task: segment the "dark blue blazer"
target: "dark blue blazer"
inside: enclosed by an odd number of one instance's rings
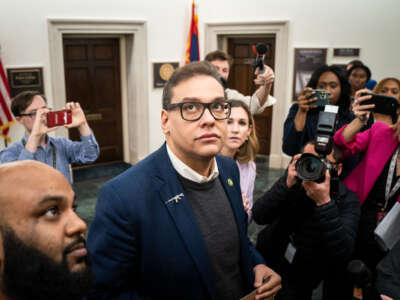
[[[184,195],[177,201],[168,201],[177,195],[185,193],[169,158],[164,144],[161,148],[119,176],[106,183],[100,190],[95,217],[88,236],[88,248],[91,255],[96,281],[96,289],[89,299],[217,299],[212,270],[205,243],[188,200]],[[217,162],[220,173],[219,177],[230,201],[237,225],[240,241],[241,269],[247,290],[252,291],[254,280],[253,267],[258,264],[263,264],[264,260],[247,238],[247,217],[244,211],[241,197],[239,172],[235,162],[229,158],[217,156]]]

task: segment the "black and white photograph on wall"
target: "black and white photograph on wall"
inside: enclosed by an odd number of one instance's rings
[[[301,91],[307,84],[310,79],[313,72],[320,66],[326,64],[327,54],[327,48],[295,48],[294,61],[294,66],[293,89],[293,99],[296,100],[298,95]]]

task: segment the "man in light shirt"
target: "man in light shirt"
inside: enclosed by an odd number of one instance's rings
[[[206,61],[189,64],[175,71],[163,91],[163,109],[161,113],[161,125],[167,142],[159,149],[124,173],[105,184],[100,190],[95,217],[88,236],[88,247],[91,254],[96,281],[96,289],[90,299],[239,299],[256,288],[256,299],[272,299],[280,287],[280,276],[266,266],[264,261],[247,237],[247,217],[242,204],[238,168],[232,159],[216,155],[221,151],[226,131],[226,120],[230,114],[230,105],[227,101],[219,75],[213,66]]]
[[[264,64],[264,73],[260,74],[257,68],[254,75],[258,76],[254,79],[254,83],[260,87],[250,96],[246,96],[234,89],[225,88],[225,90],[228,100],[238,100],[242,101],[248,105],[253,115],[263,112],[265,108],[274,104],[276,100],[273,96],[269,95],[275,78],[273,70],[268,66]],[[227,82],[233,61],[232,57],[228,54],[219,50],[209,52],[204,59],[215,66],[218,72],[225,82]]]

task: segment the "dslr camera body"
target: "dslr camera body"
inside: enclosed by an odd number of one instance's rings
[[[326,160],[326,156],[331,153],[333,145],[333,136],[336,130],[337,120],[338,106],[326,105],[324,111],[320,111],[319,114],[317,126],[317,132],[315,142],[315,150],[318,154],[318,156],[310,153],[304,153],[297,161],[295,167],[299,179],[304,180],[317,182],[319,183],[325,181],[325,173],[327,169],[330,171],[331,179],[331,190],[338,188],[338,178],[336,166],[334,166]]]

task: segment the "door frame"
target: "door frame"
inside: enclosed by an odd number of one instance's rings
[[[269,161],[269,167],[274,168],[286,168],[287,159],[282,150],[283,126],[283,121],[287,115],[286,104],[288,98],[287,93],[289,83],[288,72],[288,61],[289,53],[288,49],[289,33],[289,21],[283,20],[281,21],[245,22],[211,23],[205,23],[205,53],[218,49],[227,50],[227,38],[232,37],[250,37],[274,34],[276,38],[275,59],[275,65],[274,69],[275,75],[274,92],[274,96],[277,100],[273,107],[273,111],[271,135],[271,143]]]
[[[120,37],[121,83],[121,89],[124,161],[134,164],[145,157],[149,151],[149,121],[148,94],[147,35],[147,26],[146,21],[91,19],[79,19],[47,18],[48,32],[51,87],[50,99],[55,107],[63,107],[66,102],[66,94],[63,51],[62,40],[64,35],[70,35],[107,37]],[[68,130],[58,130],[57,135],[68,137]]]

